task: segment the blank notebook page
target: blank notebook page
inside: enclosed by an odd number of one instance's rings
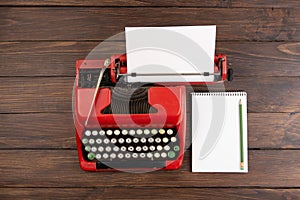
[[[192,172],[248,172],[247,138],[247,97],[246,92],[212,92],[208,93],[192,93]],[[240,168],[241,161],[240,128],[240,122],[239,103],[241,99],[242,105],[243,148],[244,165],[244,169]]]

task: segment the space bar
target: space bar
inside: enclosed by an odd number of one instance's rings
[[[116,168],[119,169],[138,168],[164,168],[166,163],[166,161],[141,161],[143,160],[138,161],[134,160],[129,160],[131,161],[120,161],[102,162],[97,162],[96,164],[96,168],[99,169],[112,169]]]

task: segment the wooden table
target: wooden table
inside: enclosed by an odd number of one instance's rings
[[[121,0],[114,2],[107,0],[98,1],[62,0],[41,1],[27,0],[0,0],[0,135],[1,139],[0,148],[0,199],[14,199],[18,198],[31,199],[51,198],[82,199],[114,199],[118,198],[131,199],[241,199],[300,199],[300,193],[300,41],[300,2],[296,0],[277,1],[215,0],[206,1],[190,0],[166,0],[162,1],[148,0]],[[190,150],[186,152],[183,167],[177,171],[160,171],[144,174],[116,173],[88,173],[79,169],[72,116],[71,100],[74,78],[75,60],[86,56],[94,47],[107,38],[124,30],[124,26],[151,26],[199,25],[217,24],[217,52],[227,53],[235,74],[234,81],[228,85],[234,88],[245,89],[248,94],[248,102],[249,174],[221,174],[191,173]],[[112,41],[107,47],[118,44],[121,52],[125,49],[122,36],[119,41]],[[110,54],[104,50],[101,55]]]

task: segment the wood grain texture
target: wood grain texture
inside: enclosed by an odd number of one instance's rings
[[[264,1],[258,0],[254,0],[250,1],[246,0],[231,0],[229,6],[232,7],[247,7],[260,8],[264,7],[273,8],[299,8],[300,6],[300,2],[297,0],[262,0]]]
[[[207,200],[207,198],[218,200],[253,199],[251,200],[270,199],[281,199],[283,200],[300,199],[300,189],[265,189],[225,188],[161,188],[143,187],[135,188],[118,186],[118,187],[109,188],[105,187],[97,188],[34,188],[36,189],[28,188],[9,188],[1,189],[0,198],[3,199],[13,200],[21,198],[25,200],[28,199],[39,199],[41,195],[47,199],[71,199],[75,200],[88,199],[147,199],[151,200],[153,199],[168,200],[176,195],[176,199],[180,199],[184,200],[188,199]]]
[[[82,171],[79,166],[76,150],[0,150],[0,157],[7,162],[0,162],[1,176],[0,187],[110,187],[124,185],[132,187],[144,187],[148,186],[155,187],[242,187],[300,187],[299,177],[300,171],[300,150],[294,150],[265,151],[249,150],[249,173],[245,174],[223,173],[191,173],[190,164],[190,152],[186,150],[184,162],[180,170],[170,171],[159,171],[148,173],[121,173],[117,172],[101,173],[94,173]],[[283,168],[282,163],[285,163]]]
[[[4,77],[0,79],[2,83],[0,86],[0,113],[17,113],[40,112],[72,112],[72,92],[74,81],[74,77],[21,77],[17,78],[11,77]],[[300,82],[298,77],[271,77],[267,78],[251,77],[236,77],[235,81],[225,83],[225,88],[229,89],[233,88],[237,89],[242,88],[248,93],[248,112],[300,112],[300,91],[294,88],[300,88]],[[224,88],[223,84],[219,84],[217,85],[213,85],[209,88]],[[187,107],[189,110],[189,103]]]
[[[174,6],[187,7],[185,6],[206,7],[228,7],[228,0],[166,0],[162,1],[152,0],[119,0],[115,1],[109,0],[100,0],[102,1],[94,0],[87,1],[75,0],[49,0],[45,1],[25,0],[9,0],[11,1],[0,0],[0,5],[13,6],[17,6],[15,5],[22,6],[114,6],[118,7],[129,6],[136,6],[140,7],[151,6],[155,7]]]
[[[66,149],[76,149],[75,136],[75,130],[73,124],[72,113],[30,113],[28,114],[0,114],[0,142],[0,149]],[[300,127],[300,114],[276,113],[248,113],[248,148],[254,148],[271,149],[300,148],[300,135],[299,131]],[[189,141],[191,133],[191,127],[187,126],[186,136],[187,134],[186,149],[190,146],[191,142]]]
[[[147,8],[141,9],[132,7],[123,9],[113,8],[97,8],[93,7],[85,8],[79,7],[73,8],[47,7],[35,8],[30,7],[28,8],[2,7],[0,10],[0,17],[2,21],[0,25],[1,32],[0,41],[29,40],[103,40],[123,31],[125,26],[164,26],[187,25],[205,25],[216,24],[218,28],[217,35],[217,40],[222,41],[234,40],[245,41],[300,41],[300,9],[251,9],[243,8],[231,9],[229,13],[227,9],[217,8],[206,9],[204,8]],[[125,39],[123,35],[120,39]]]
[[[75,70],[75,60],[87,58],[88,59],[104,59],[113,54],[121,54],[126,52],[125,47],[125,42],[75,42],[0,42],[0,76],[74,76]],[[228,62],[232,64],[231,68],[233,68],[236,76],[254,77],[271,76],[300,76],[300,70],[299,65],[300,61],[299,42],[274,42],[270,43],[266,42],[217,42],[216,52],[227,54]]]

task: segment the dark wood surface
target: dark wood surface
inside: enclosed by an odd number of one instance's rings
[[[0,199],[90,199],[242,199],[300,199],[300,51],[300,4],[298,0],[276,1],[216,0],[209,1],[191,0],[169,0],[161,1],[149,0],[89,1],[69,0],[57,1],[14,0],[8,1],[0,0],[0,158]],[[126,26],[201,25],[204,24],[217,24],[217,52],[226,53],[235,73],[234,81],[225,84],[226,88],[244,89],[248,94],[248,108],[249,174],[191,173],[191,163],[189,145],[186,146],[187,150],[182,168],[177,171],[162,171],[143,174],[135,174],[119,172],[103,173],[92,173],[81,171],[78,162],[72,114],[72,93],[76,59],[83,58],[102,41],[124,30]],[[92,58],[103,58],[113,53],[125,52],[124,34],[104,43],[103,47],[91,55]],[[190,97],[188,101],[187,111],[190,121]],[[191,134],[191,127],[187,126],[187,136]]]

